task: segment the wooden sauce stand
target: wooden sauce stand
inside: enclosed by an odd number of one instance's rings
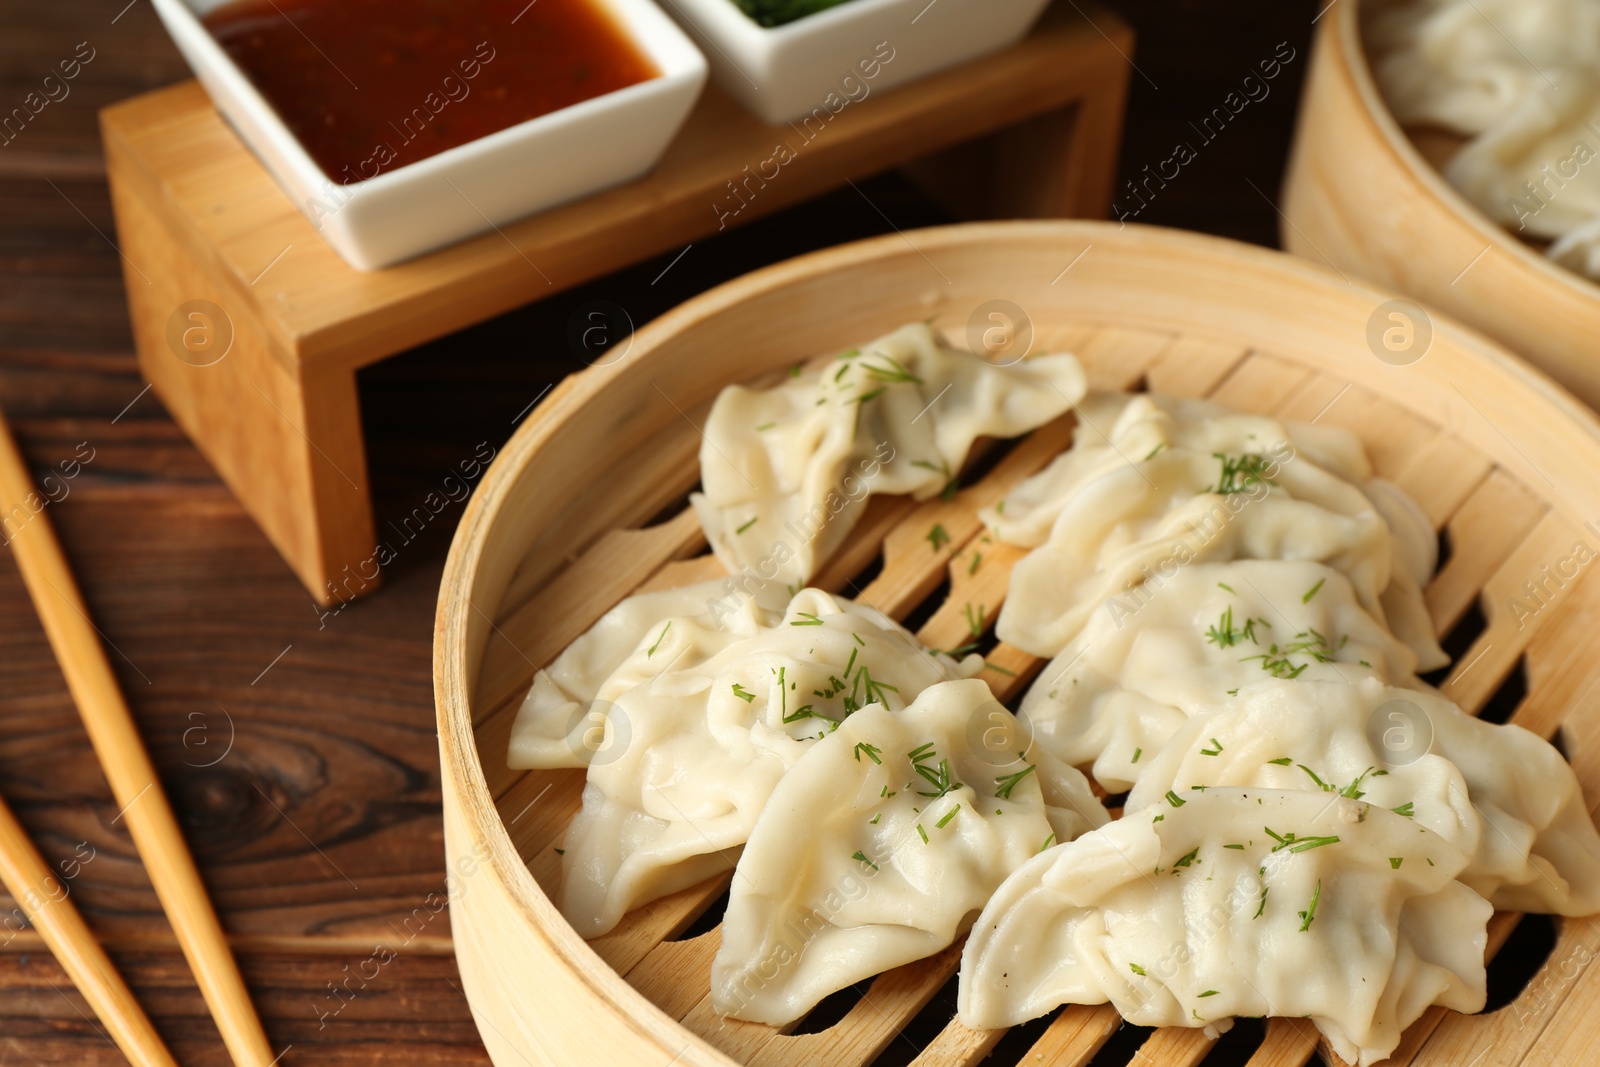
[[[638,181],[509,225],[401,265],[373,273],[353,270],[333,252],[191,81],[125,101],[102,112],[102,134],[141,372],[318,602],[330,604],[376,588],[375,535],[355,372],[401,351],[884,170],[900,165],[963,216],[1103,217],[1110,202],[1133,44],[1131,30],[1107,10],[1057,2],[1028,37],[1010,49],[846,107],[823,122],[768,127],[710,85],[658,168]],[[199,360],[178,338],[205,320],[218,354]],[[748,178],[783,143],[791,156],[771,180]],[[187,317],[199,305],[212,321]]]

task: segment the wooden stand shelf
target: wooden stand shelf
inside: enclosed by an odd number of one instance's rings
[[[197,83],[187,82],[118,104],[102,112],[102,129],[139,365],[174,417],[224,478],[318,602],[326,604],[376,588],[375,538],[355,371],[408,348],[889,168],[914,163],[913,175],[967,216],[1104,216],[1110,200],[1132,48],[1132,30],[1104,9],[1058,2],[1029,37],[1011,49],[846,107],[819,130],[764,125],[710,86],[657,169],[645,178],[380,272],[359,273],[338,258],[218,115]],[[788,144],[794,157],[732,216],[730,187],[781,145]],[[215,362],[196,358],[178,342],[185,329],[214,330]]]

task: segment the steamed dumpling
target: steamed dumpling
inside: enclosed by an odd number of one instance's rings
[[[1038,656],[1056,656],[1101,606],[1147,582],[1193,563],[1253,559],[1321,562],[1348,577],[1360,604],[1380,623],[1393,614],[1413,623],[1399,629],[1425,671],[1448,662],[1430,630],[1420,591],[1407,568],[1432,557],[1401,545],[1382,512],[1356,483],[1370,480],[1370,469],[1353,434],[1322,427],[1289,427],[1275,419],[1234,413],[1209,403],[1150,395],[1132,397],[1119,405],[1093,397],[1082,406],[1084,424],[1097,415],[1108,419],[982,517],[1000,539],[1034,548],[1014,569],[1007,598],[996,625],[1000,638]]]
[[[1020,713],[1041,746],[1074,766],[1093,766],[1093,776],[1109,792],[1125,791],[1190,716],[1226,702],[1244,688],[1275,677],[1352,683],[1373,674],[1399,684],[1413,676],[1416,658],[1361,606],[1347,577],[1320,563],[1243,560],[1227,563],[1194,563],[1157,576],[1130,592],[1109,599],[1091,615],[1085,627],[1040,674],[1022,702]]]
[[[1506,117],[1527,96],[1564,81],[1569,71],[1600,69],[1600,4],[1593,0],[1390,0],[1362,5],[1374,75],[1395,117],[1404,125],[1434,125],[1468,135],[1480,133]]]
[[[1542,84],[1481,135],[1462,149],[1444,169],[1445,177],[1487,216],[1525,237],[1555,239],[1600,218],[1600,88],[1600,78],[1567,73],[1556,87]]]
[[[729,645],[778,625],[783,612],[763,609],[749,597],[728,598],[721,580],[630,596],[605,613],[590,629],[573,641],[549,667],[538,671],[513,723],[506,765],[514,769],[588,766],[607,726],[605,709],[623,693],[654,677],[670,664],[683,669],[703,661]],[[673,634],[672,653],[663,652],[657,641]]]
[[[562,913],[587,938],[608,932],[628,910],[731,868],[775,785],[810,746],[869,703],[901,709],[932,684],[973,675],[983,667],[979,656],[959,662],[924,649],[909,632],[874,610],[810,588],[796,595],[784,614],[731,639],[698,617],[678,615],[652,623],[596,692],[611,695],[579,715],[560,706],[523,707],[513,751],[554,753],[547,766],[589,764],[581,809],[569,827],[564,845]],[[602,659],[592,647],[581,654]]]
[[[967,680],[933,685],[902,710],[877,705],[858,712],[808,750],[774,789],[739,862],[712,971],[713,1004],[722,1013],[770,1024],[791,1023],[832,992],[942,950],[960,936],[1006,876],[1051,843],[1069,840],[1110,818],[1078,771],[1045,758],[990,751],[979,739],[999,706],[983,681]]]
[[[1401,810],[1460,849],[1470,858],[1459,879],[1500,909],[1582,916],[1600,911],[1600,841],[1573,771],[1552,745],[1522,727],[1489,723],[1469,716],[1433,691],[1391,688],[1370,677],[1351,683],[1325,679],[1270,682],[1242,691],[1235,700],[1187,721],[1150,761],[1127,799],[1129,809],[1156,804],[1169,789],[1181,793],[1197,785],[1303,789],[1358,797],[1381,808]]]
[[[902,328],[859,350],[850,350],[819,370],[804,370],[767,389],[728,386],[719,394],[707,423],[700,457],[703,492],[691,498],[713,549],[732,574],[747,570],[761,580],[764,600],[777,601],[805,584],[820,563],[842,544],[871,494],[909,494],[923,500],[952,485],[977,437],[1014,437],[1044,424],[1070,409],[1083,395],[1086,381],[1077,360],[1069,355],[1048,355],[1001,367],[946,344],[931,326],[919,322]]]
[[[1337,1055],[1366,1067],[1396,1049],[1402,1030],[1434,1003],[1469,1013],[1485,1005],[1484,953],[1490,905],[1455,879],[1467,857],[1446,840],[1408,819],[1360,800],[1296,791],[1216,788],[1163,800],[1032,859],[1001,886],[977,920],[963,952],[958,999],[960,1019],[978,1029],[1017,1025],[1065,1003],[1111,1003],[1130,1024],[1228,1029],[1234,1016],[1305,1016],[1326,1036]]]

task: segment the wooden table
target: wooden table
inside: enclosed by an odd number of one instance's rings
[[[0,398],[38,475],[92,449],[93,457],[50,509],[222,915],[276,1047],[291,1046],[285,1064],[486,1064],[450,955],[448,910],[434,912],[444,888],[430,663],[432,613],[442,559],[461,507],[451,502],[400,548],[379,594],[326,617],[138,376],[94,115],[102,105],[187,76],[146,4],[124,0],[0,0],[0,104],[10,109],[83,40],[96,50],[64,101],[48,105],[0,154]],[[483,442],[495,448],[545,387],[578,364],[564,343],[568,316],[587,299],[613,300],[641,323],[713,283],[811,247],[945,220],[939,208],[901,179],[877,179],[699,244],[674,265],[671,254],[398,357],[357,375],[378,528],[400,524]],[[0,788],[52,862],[68,864],[73,895],[184,1064],[223,1065],[223,1051],[127,838],[14,568],[0,563]],[[1253,0],[1223,8],[1208,0],[1125,0],[1117,5],[1140,33],[1123,177],[1165,157],[1185,128],[1285,37],[1301,47],[1318,3]],[[1140,217],[1270,241],[1278,216],[1257,191],[1274,196],[1293,113],[1295,62],[1257,111],[1249,111]],[[107,1065],[122,1063],[33,933],[0,930],[0,1064]],[[396,952],[382,967],[370,961],[379,942]]]

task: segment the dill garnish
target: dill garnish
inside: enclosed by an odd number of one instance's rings
[[[997,798],[1010,799],[1014,787],[1035,769],[1035,765],[1029,764],[1023,770],[1010,775],[995,777],[996,789],[995,794]]]
[[[671,627],[671,619],[666,624],[655,642],[647,651],[647,658],[652,657],[662,643]]]
[[[1221,463],[1221,473],[1217,484],[1207,491],[1224,495],[1241,492],[1257,484],[1275,485],[1274,481],[1265,475],[1269,465],[1262,455],[1255,453],[1244,453],[1236,457],[1221,452],[1212,454]]]
[[[1321,881],[1319,880],[1315,886],[1308,910],[1297,912],[1302,921],[1299,932],[1307,932],[1315,918],[1315,914],[1321,891]]]

